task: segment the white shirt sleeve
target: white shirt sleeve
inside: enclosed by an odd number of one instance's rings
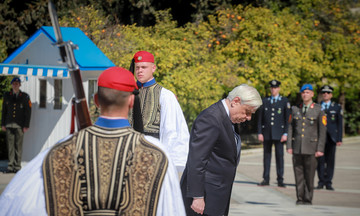
[[[177,100],[175,95],[170,91],[164,88],[162,88],[160,95],[160,107],[161,105],[160,114],[160,141],[166,148],[178,171],[181,172],[184,170],[187,159],[189,148],[189,131],[181,108]]]
[[[40,153],[24,167],[16,174],[7,186],[3,192],[0,197],[0,204],[1,208],[0,212],[0,216],[7,216],[11,215],[22,216],[43,216],[47,215],[45,203],[43,178],[42,171],[42,163],[50,148]]]
[[[171,158],[169,158],[166,148],[160,143],[158,139],[151,136],[144,136],[150,142],[161,148],[164,151],[168,158],[168,167],[161,188],[160,195],[158,203],[156,216],[161,216],[168,215],[175,216],[184,216],[186,215],[180,187],[179,177],[177,171],[173,162]]]

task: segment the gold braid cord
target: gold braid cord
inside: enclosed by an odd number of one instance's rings
[[[141,110],[143,120],[144,128],[144,133],[147,135],[151,135],[156,137],[159,138],[160,124],[160,95],[162,87],[162,86],[156,83],[155,84],[148,87],[146,87],[140,88],[139,94]],[[131,123],[132,118],[129,118],[130,122]],[[132,116],[132,112],[131,111],[130,116]]]
[[[120,215],[133,216],[156,215],[161,186],[167,169],[168,162],[166,156],[159,148],[145,140],[144,136],[130,128],[114,129],[106,129],[96,126],[90,126],[76,134],[71,138],[54,146],[44,160],[43,169],[46,203],[48,215],[56,216],[71,215]]]

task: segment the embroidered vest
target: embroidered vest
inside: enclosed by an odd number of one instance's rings
[[[166,172],[168,162],[166,156],[159,148],[145,140],[144,136],[130,128],[112,129],[106,129],[96,126],[91,126],[74,135],[69,139],[58,144],[52,148],[44,160],[43,167],[44,185],[47,210],[48,215],[56,216],[69,215],[124,215],[128,216],[139,215],[156,215],[157,206],[162,182]]]
[[[147,135],[153,136],[157,138],[159,138],[160,126],[160,96],[161,90],[163,87],[156,83],[155,84],[148,87],[146,87],[140,88],[139,93],[140,102],[142,117],[144,128],[144,134]],[[132,111],[131,109],[129,120],[130,124],[133,125],[132,118]]]

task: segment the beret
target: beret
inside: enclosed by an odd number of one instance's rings
[[[102,72],[98,78],[98,86],[100,87],[104,87],[121,91],[129,92],[133,92],[137,87],[134,76],[131,72],[123,68],[119,67],[110,67]]]
[[[11,85],[13,82],[17,82],[21,83],[21,81],[19,77],[14,77],[11,82]]]
[[[305,90],[309,90],[313,91],[313,88],[311,84],[305,84],[301,87],[300,92],[303,92]]]
[[[149,62],[154,63],[154,57],[150,52],[144,51],[140,51],[136,53],[135,52],[134,59],[135,63],[142,62]]]

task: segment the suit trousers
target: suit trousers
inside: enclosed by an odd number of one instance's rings
[[[325,146],[324,152],[324,156],[318,158],[318,162],[317,171],[319,180],[318,183],[319,186],[331,186],[334,173],[335,163],[336,144],[331,138],[328,134],[327,136],[327,140]]]
[[[264,170],[263,173],[263,179],[267,182],[269,182],[270,178],[271,156],[272,158],[272,146],[274,143],[275,147],[276,169],[277,173],[277,179],[278,183],[283,183],[284,165],[284,148],[283,143],[280,142],[280,140],[264,140],[263,147],[264,152],[263,161]]]
[[[315,155],[315,154],[310,155],[298,154],[293,154],[293,164],[295,177],[296,189],[297,197],[297,201],[307,202],[308,203],[312,203],[314,184],[315,171],[317,166],[317,161]]]
[[[23,132],[22,128],[6,128],[6,134],[8,153],[8,159],[9,161],[8,166],[8,170],[16,170],[16,171],[21,169],[21,168],[22,146],[24,133]]]

